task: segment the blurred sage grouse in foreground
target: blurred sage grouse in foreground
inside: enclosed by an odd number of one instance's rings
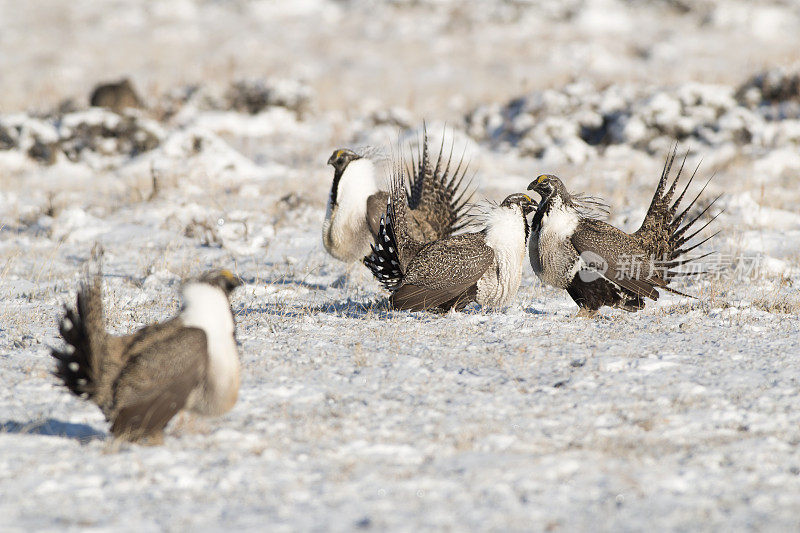
[[[657,300],[661,289],[687,296],[667,286],[675,276],[694,274],[674,270],[682,265],[709,255],[683,259],[685,255],[712,238],[716,233],[691,246],[686,244],[709,225],[716,216],[695,231],[693,226],[717,202],[718,196],[689,221],[684,223],[687,213],[695,204],[705,188],[678,214],[677,210],[696,173],[696,169],[677,198],[673,198],[685,161],[685,156],[672,183],[668,183],[675,156],[674,150],[665,162],[660,180],[641,227],[634,233],[628,234],[602,221],[596,209],[598,201],[592,198],[568,193],[560,179],[551,175],[541,175],[528,186],[542,198],[532,221],[529,255],[534,272],[546,284],[565,289],[580,308],[579,316],[592,316],[602,306],[616,307],[629,311],[638,311],[644,307],[646,298]]]
[[[396,167],[390,191],[391,197],[380,225],[379,233],[364,263],[391,294],[390,303],[393,308],[416,311],[462,309],[472,302],[488,307],[502,307],[509,303],[519,288],[528,232],[527,216],[536,206],[527,194],[511,194],[499,205],[490,206],[484,214],[484,227],[480,232],[452,235],[429,243],[422,242],[411,233],[406,196],[404,192],[402,169]]]
[[[389,193],[377,189],[374,164],[367,158],[347,149],[341,149],[333,152],[327,163],[335,169],[323,227],[323,243],[326,250],[334,257],[346,262],[360,261],[369,253],[370,244],[379,232],[381,217],[385,211]],[[464,227],[470,195],[464,182],[467,167],[461,159],[452,169],[452,145],[446,161],[444,161],[444,139],[435,164],[430,159],[427,134],[424,130],[421,154],[416,158],[412,157],[409,188],[406,192],[410,213],[407,230],[418,242],[428,242],[443,238]]]
[[[164,428],[172,417],[183,408],[207,416],[224,414],[233,407],[238,397],[240,366],[234,334],[234,322],[229,301],[230,294],[242,281],[226,270],[209,271],[184,285],[182,292],[184,303],[179,315],[165,322],[147,326],[130,335],[114,336],[105,331],[100,274],[84,282],[78,293],[76,309],[67,308],[59,332],[68,345],[65,350],[53,350],[52,355],[58,360],[55,373],[72,393],[96,403],[112,424],[111,431],[116,438],[153,444],[162,442]]]

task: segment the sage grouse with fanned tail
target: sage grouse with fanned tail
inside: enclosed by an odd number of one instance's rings
[[[687,244],[711,223],[717,215],[696,230],[695,225],[717,201],[719,195],[698,214],[686,222],[687,214],[697,201],[705,188],[678,214],[678,209],[697,171],[693,173],[677,198],[673,200],[685,161],[685,156],[674,179],[669,183],[675,156],[675,149],[667,159],[658,185],[642,225],[635,233],[628,234],[599,219],[594,199],[568,193],[560,179],[551,175],[541,175],[528,186],[542,198],[532,221],[529,255],[533,270],[544,283],[566,290],[579,307],[581,316],[591,316],[602,306],[616,307],[629,311],[638,311],[644,307],[646,298],[657,300],[661,289],[687,296],[667,286],[677,276],[697,273],[676,271],[680,266],[707,256],[684,258],[687,254],[713,237],[716,233],[692,245]]]
[[[536,206],[526,194],[512,194],[499,205],[492,205],[485,214],[485,228],[476,233],[464,233],[425,243],[414,238],[409,230],[409,216],[401,169],[395,168],[391,191],[391,197],[380,225],[380,230],[369,256],[364,259],[364,263],[391,294],[390,303],[393,308],[404,310],[461,310],[472,302],[488,307],[502,307],[509,303],[519,288],[528,232],[527,216]]]
[[[234,321],[229,302],[229,294],[242,282],[227,270],[209,271],[183,286],[183,308],[177,316],[165,322],[147,326],[130,335],[114,336],[105,331],[100,273],[88,278],[78,292],[76,309],[68,308],[60,326],[60,332],[67,345],[65,349],[51,352],[57,361],[55,374],[71,392],[98,405],[111,424],[111,432],[117,438],[130,441],[157,444],[163,441],[163,430],[171,418],[182,409],[208,416],[224,414],[234,406],[238,396],[240,367],[234,331]]]
[[[334,167],[334,175],[323,226],[323,243],[326,250],[334,257],[346,262],[360,260],[369,253],[371,243],[380,230],[380,221],[387,204],[388,192],[379,190],[376,184],[374,164],[367,158],[347,149],[341,149],[334,151],[327,163]],[[446,237],[464,227],[470,195],[464,182],[467,166],[462,160],[452,165],[452,145],[446,161],[444,157],[444,141],[435,164],[430,160],[427,133],[423,132],[422,154],[412,161],[411,179],[406,194],[410,209],[409,230],[412,236],[420,242],[428,242]]]

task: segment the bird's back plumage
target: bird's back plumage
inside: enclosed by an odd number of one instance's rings
[[[428,244],[420,250],[410,263],[402,286],[392,294],[391,301],[395,308],[417,310],[441,307],[461,309],[473,300],[477,294],[477,283],[492,264],[494,253],[480,233],[469,233],[452,236]]]
[[[207,336],[200,328],[185,327],[177,318],[149,329],[148,333],[139,333],[140,341],[132,345],[130,355],[114,384],[114,409],[110,417],[112,435],[134,441],[161,433],[174,415],[186,406],[188,397],[201,383],[207,367]]]

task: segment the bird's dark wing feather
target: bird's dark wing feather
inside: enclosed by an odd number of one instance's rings
[[[659,294],[656,288],[665,286],[663,278],[657,270],[653,270],[651,260],[632,237],[608,224],[600,220],[582,219],[571,238],[571,243],[579,255],[586,261],[592,262],[593,255],[603,259],[605,269],[597,267],[590,267],[608,281],[630,291],[636,295],[656,300]]]
[[[136,440],[161,432],[172,417],[183,408],[190,393],[200,382],[204,375],[207,365],[207,340],[205,332],[201,329],[192,327],[170,328],[171,334],[149,344],[127,361],[114,387],[114,398],[115,412],[113,416],[112,433],[116,436]]]
[[[418,310],[431,309],[447,304],[453,307],[462,307],[469,302],[470,295],[474,299],[474,287],[493,262],[494,252],[485,244],[482,234],[462,234],[431,243],[423,248],[409,265],[406,276],[401,287],[392,294],[391,301],[393,306],[398,309]]]
[[[623,288],[619,285],[611,282],[602,277],[589,281],[584,281],[577,275],[567,288],[568,293],[581,308],[592,310],[597,310],[606,305],[623,309],[627,311],[639,311],[645,306],[643,297]]]

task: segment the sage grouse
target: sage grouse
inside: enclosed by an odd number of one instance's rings
[[[420,241],[411,234],[402,170],[396,167],[390,191],[391,196],[369,256],[364,259],[364,263],[391,294],[390,303],[393,308],[404,310],[461,310],[472,302],[488,307],[502,307],[509,303],[519,288],[528,232],[527,216],[536,206],[527,194],[511,194],[499,205],[490,206],[484,216],[485,227],[480,232],[462,233],[426,243]]]
[[[529,255],[533,270],[544,283],[566,290],[579,307],[581,316],[592,316],[602,306],[616,307],[629,311],[638,311],[644,307],[646,298],[657,300],[661,289],[687,296],[667,287],[673,278],[684,273],[672,269],[708,255],[686,259],[681,258],[713,237],[716,233],[691,246],[686,244],[708,226],[716,216],[694,232],[694,225],[711,207],[719,197],[711,202],[696,216],[684,224],[687,213],[695,204],[705,188],[680,212],[676,213],[697,171],[692,174],[678,198],[672,201],[685,161],[685,157],[674,179],[667,190],[669,178],[675,157],[674,149],[665,163],[660,180],[641,227],[634,233],[628,234],[598,219],[595,199],[569,194],[560,179],[552,175],[541,175],[528,186],[542,198],[532,221]],[[691,227],[694,233],[687,235]]]
[[[334,151],[327,163],[334,167],[334,175],[323,226],[323,243],[326,250],[334,257],[346,262],[361,261],[369,252],[371,243],[380,230],[380,221],[387,204],[388,192],[379,190],[376,184],[374,164],[367,158],[347,149],[341,149]],[[412,160],[410,187],[406,194],[410,210],[408,229],[411,235],[420,242],[428,242],[443,238],[464,227],[470,197],[464,179],[467,169],[462,158],[451,172],[452,146],[448,158],[444,161],[444,140],[441,147],[435,165],[431,161],[428,146],[427,132],[423,132],[422,152],[418,158]]]
[[[224,414],[233,407],[238,397],[240,366],[234,334],[234,322],[228,295],[243,282],[226,270],[215,270],[185,284],[182,291],[184,303],[181,312],[170,320],[145,327],[130,335],[114,336],[105,331],[100,274],[96,274],[83,283],[77,295],[76,309],[67,308],[60,325],[60,333],[67,345],[64,350],[53,350],[52,355],[57,359],[55,374],[72,393],[97,404],[111,423],[111,432],[117,438],[154,444],[162,442],[164,428],[172,417],[183,408],[207,416]]]

